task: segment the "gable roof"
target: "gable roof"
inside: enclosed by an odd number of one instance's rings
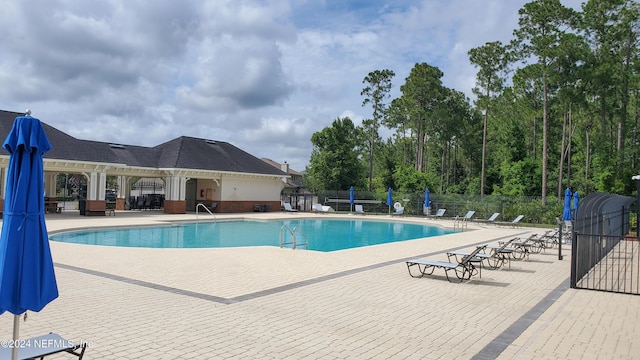
[[[135,167],[191,169],[286,176],[284,172],[267,164],[258,158],[236,147],[229,143],[183,136],[153,147],[138,146],[77,139],[41,121],[46,134],[52,146],[51,150],[44,155],[44,159],[55,159],[59,160],[119,164]],[[0,141],[4,142],[11,129],[15,118],[25,114],[0,110]],[[7,151],[0,147],[0,155],[9,156]]]
[[[158,168],[181,168],[211,170],[230,172],[253,173],[280,175],[287,175],[279,169],[274,168],[256,157],[226,142],[225,142],[182,136],[172,140],[153,148],[160,153],[157,165]]]
[[[261,160],[277,168],[282,170],[283,168],[283,164],[281,164],[271,159],[267,158],[261,158]],[[294,170],[287,166],[288,170],[288,174],[297,176],[301,176],[304,175],[295,170]]]

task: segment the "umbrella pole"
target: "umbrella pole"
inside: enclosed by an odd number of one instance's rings
[[[19,331],[20,315],[14,315],[13,330],[13,339],[12,356],[12,360],[17,360],[18,356],[18,348],[17,343],[19,339]]]

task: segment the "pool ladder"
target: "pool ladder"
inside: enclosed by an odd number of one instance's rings
[[[292,249],[296,249],[298,247],[303,247],[308,250],[308,238],[305,233],[301,229],[296,226],[290,227],[286,225],[283,225],[280,230],[280,247],[282,248],[290,246]],[[299,242],[297,234],[304,238],[304,242]],[[287,234],[290,235],[290,242],[286,238]]]
[[[216,217],[213,212],[209,210],[209,209],[206,205],[202,203],[198,203],[196,207],[196,219],[198,219],[199,209],[201,207],[205,209],[209,214],[213,216],[213,217],[215,221]]]
[[[467,228],[468,223],[467,222],[467,218],[465,217],[461,218],[460,216],[456,216],[454,219],[454,230],[462,230],[463,228]]]

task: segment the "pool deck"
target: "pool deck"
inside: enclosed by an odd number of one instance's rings
[[[511,267],[498,270],[482,269],[482,276],[463,283],[448,283],[442,270],[427,278],[410,278],[404,261],[415,258],[445,259],[449,249],[471,249],[476,245],[543,232],[543,229],[472,224],[467,231],[443,236],[326,253],[265,247],[208,249],[170,249],[124,248],[51,242],[60,296],[39,313],[29,313],[28,320],[20,324],[21,339],[55,332],[75,342],[85,341],[89,345],[84,359],[223,359],[227,358],[282,359],[584,359],[640,358],[640,342],[635,340],[640,332],[640,296],[569,289],[570,246],[563,245],[564,260],[558,260],[558,248],[530,256],[529,260],[511,262]],[[168,215],[152,211],[131,211],[105,217],[80,217],[77,213],[47,214],[48,232],[100,226],[145,225],[195,219],[196,215]],[[325,219],[345,215],[276,212],[218,215],[217,219],[316,217]],[[13,316],[5,312],[0,318],[1,339],[10,339]],[[452,221],[393,217],[397,220],[452,226]],[[352,218],[390,220],[388,216],[365,215]],[[46,359],[71,359],[63,353]]]

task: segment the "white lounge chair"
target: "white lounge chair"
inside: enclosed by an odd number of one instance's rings
[[[484,222],[491,223],[495,222],[495,220],[499,217],[500,213],[496,212],[497,213],[493,213],[488,219],[476,219],[473,221],[480,222]]]
[[[290,203],[285,202],[283,205],[284,206],[284,210],[288,212],[295,212],[299,211],[297,209],[293,209]]]
[[[314,204],[313,206],[313,210],[316,212],[320,212],[324,213],[336,211],[330,206],[324,206],[320,204]]]
[[[475,213],[475,211],[471,210],[469,211],[468,211],[462,219],[463,221],[467,221],[471,220]]]
[[[519,222],[521,221],[524,216],[525,215],[518,215],[513,221],[509,222],[496,222],[494,223],[498,226],[509,226],[516,227]]]
[[[435,215],[431,216],[434,218],[439,218],[443,217],[446,211],[446,209],[442,208],[440,209],[438,209]]]
[[[356,214],[365,214],[364,209],[363,211],[363,206],[361,205],[356,205],[358,204],[354,205],[354,210]]]

